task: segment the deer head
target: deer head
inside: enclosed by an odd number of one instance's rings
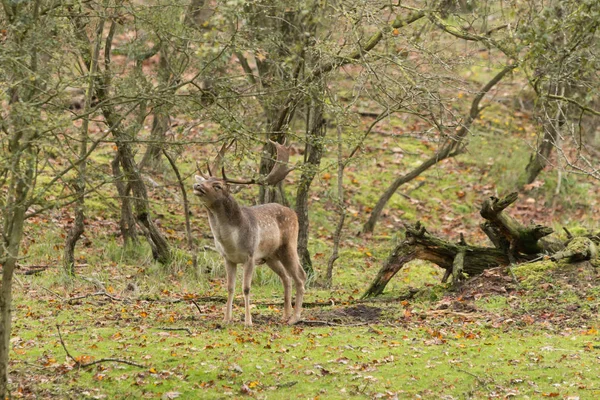
[[[230,196],[229,188],[225,181],[216,177],[204,178],[206,177],[195,175],[195,183],[193,186],[193,193],[209,208],[214,204],[221,202]]]

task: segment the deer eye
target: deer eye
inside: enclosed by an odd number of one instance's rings
[[[216,184],[215,183],[214,188],[218,190],[222,190],[222,186],[220,184]]]

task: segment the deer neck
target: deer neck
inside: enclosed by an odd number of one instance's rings
[[[239,227],[247,223],[242,212],[242,209],[232,196],[229,195],[221,201],[214,203],[209,206],[206,206],[209,216],[209,221],[213,229],[219,226],[230,226]]]

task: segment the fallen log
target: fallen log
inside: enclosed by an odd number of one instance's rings
[[[486,221],[479,226],[495,247],[484,247],[468,245],[462,236],[457,244],[439,238],[427,232],[420,222],[413,226],[406,226],[405,239],[396,245],[370,286],[364,294],[363,299],[381,294],[392,277],[410,261],[417,259],[431,262],[446,270],[441,282],[446,282],[452,275],[454,284],[460,282],[465,275],[472,276],[480,274],[487,269],[500,266],[506,266],[548,257],[554,261],[563,260],[570,262],[589,260],[597,260],[600,247],[600,235],[590,235],[573,238],[567,230],[568,240],[564,243],[558,239],[547,237],[554,232],[551,228],[533,224],[527,227],[503,211],[517,200],[517,193],[512,193],[502,198],[490,197],[483,202],[480,214]]]
[[[459,281],[458,275],[465,273],[470,276],[480,274],[486,269],[503,265],[508,265],[510,261],[506,253],[500,249],[487,247],[473,246],[466,244],[463,239],[458,243],[453,243],[439,238],[427,232],[424,226],[419,222],[413,227],[407,226],[405,239],[396,245],[375,279],[363,296],[365,298],[376,296],[382,293],[389,280],[406,264],[411,261],[417,259],[429,261],[447,270],[441,282],[446,282],[452,274]]]

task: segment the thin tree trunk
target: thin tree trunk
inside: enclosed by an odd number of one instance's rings
[[[132,138],[123,129],[121,125],[122,119],[109,101],[110,97],[108,93],[111,83],[111,55],[112,41],[116,28],[116,22],[112,21],[105,43],[104,62],[104,74],[96,78],[95,90],[96,96],[100,104],[105,121],[110,128],[116,144],[125,179],[130,187],[133,194],[133,203],[136,219],[144,229],[153,252],[154,259],[163,264],[167,264],[171,259],[171,251],[168,243],[151,218],[150,209],[146,187],[134,159],[134,155],[131,145]]]
[[[469,131],[471,124],[478,116],[481,110],[479,104],[483,97],[507,74],[515,68],[518,64],[513,64],[505,67],[488,82],[473,99],[470,110],[457,133],[453,136],[446,139],[439,150],[415,169],[407,173],[396,178],[380,198],[373,209],[369,218],[363,229],[363,233],[372,233],[381,213],[388,202],[398,189],[402,185],[409,182],[434,165],[447,158],[452,157],[457,154],[461,149],[462,141]]]
[[[337,205],[339,212],[339,218],[333,238],[333,250],[328,262],[325,280],[326,287],[331,287],[332,283],[333,269],[335,261],[339,258],[339,247],[341,239],[341,235],[346,215],[346,209],[344,203],[344,195],[343,176],[345,165],[343,158],[342,133],[341,126],[338,121],[337,131],[338,147],[338,167],[337,186],[338,184],[337,193]]]
[[[326,133],[326,126],[323,114],[323,104],[319,100],[318,96],[315,96],[310,107],[311,111],[312,119],[307,133],[305,151],[305,161],[296,196],[296,212],[298,216],[299,227],[298,244],[298,252],[301,263],[308,276],[314,275],[314,273],[310,256],[308,249],[309,225],[308,204],[308,198],[312,182],[319,168],[323,152],[323,139]]]
[[[198,271],[198,266],[196,250],[193,242],[193,238],[191,228],[189,202],[185,185],[176,164],[174,159],[169,155],[165,148],[163,152],[169,162],[177,178],[181,191],[183,199],[183,203],[185,219],[186,235],[187,240],[188,244],[188,248],[192,256],[192,265],[194,270],[198,276],[202,275],[203,271]]]
[[[539,174],[546,166],[553,150],[560,140],[560,130],[566,121],[562,107],[560,102],[557,102],[557,108],[554,120],[547,116],[543,124],[544,134],[542,140],[537,149],[530,157],[530,160],[526,167],[526,178],[527,184],[533,183]],[[564,87],[562,87],[560,95],[564,97]]]
[[[111,163],[113,177],[115,186],[117,190],[121,204],[121,212],[119,224],[124,247],[130,244],[138,245],[139,241],[138,234],[132,208],[130,194],[131,190],[129,186],[124,183],[120,163],[120,158],[119,153],[116,153]]]
[[[118,128],[113,128],[113,132],[119,155],[126,179],[130,186],[133,194],[133,202],[136,220],[144,227],[148,234],[148,238],[151,242],[151,246],[153,250],[153,258],[163,264],[169,263],[171,257],[170,248],[168,243],[152,219],[150,213],[150,208],[147,193],[146,186],[143,181],[134,159],[133,153],[130,147],[125,134]],[[109,112],[105,117],[110,126],[115,126],[110,122],[114,119]]]
[[[33,179],[35,157],[30,152],[30,140],[24,139],[24,144],[15,149],[16,154],[11,172],[12,176],[9,182],[17,182],[13,187],[9,188],[9,200],[3,211],[4,220],[3,229],[4,242],[0,251],[0,262],[2,266],[2,280],[0,290],[0,399],[8,397],[8,364],[10,348],[10,338],[12,319],[12,282],[15,268],[17,263],[20,246],[23,236],[23,230],[27,206],[26,201],[30,186]],[[26,162],[25,172],[22,170],[20,164]],[[23,161],[23,155],[27,156],[27,160]]]
[[[74,276],[75,274],[75,247],[85,229],[84,221],[85,219],[85,197],[86,175],[86,166],[87,162],[83,160],[77,169],[77,181],[75,184],[75,195],[77,198],[75,205],[75,214],[74,223],[66,237],[63,261],[63,265],[68,274]],[[104,19],[98,25],[96,32],[96,43],[92,57],[88,66],[89,78],[84,100],[83,113],[84,117],[81,130],[81,140],[79,154],[80,160],[85,159],[88,151],[88,140],[89,116],[93,94],[94,77],[98,68],[98,59],[101,47],[102,40],[102,35],[104,28]]]
[[[38,45],[27,46],[22,43],[23,36],[18,36],[17,41],[22,52],[18,55],[23,63],[30,62],[21,68],[8,80],[15,83],[10,90],[10,103],[9,119],[13,128],[11,134],[5,126],[2,133],[7,133],[9,166],[3,165],[7,185],[2,192],[5,196],[5,200],[0,202],[3,207],[1,215],[2,221],[2,235],[0,239],[0,263],[2,267],[2,281],[0,285],[0,399],[9,398],[8,375],[11,330],[12,326],[12,289],[13,277],[19,254],[28,204],[28,198],[36,167],[37,155],[32,148],[37,135],[36,124],[32,124],[32,116],[27,113],[31,101],[40,91],[39,80],[31,82],[29,78],[38,75]],[[16,23],[21,24],[18,30],[23,31],[26,26],[33,31],[37,26],[42,0],[37,0],[32,3],[32,9],[26,10],[15,6],[9,13],[9,7],[5,8],[7,20],[12,25]],[[17,11],[29,12],[25,19]],[[26,80],[31,83],[25,85],[19,83]]]

